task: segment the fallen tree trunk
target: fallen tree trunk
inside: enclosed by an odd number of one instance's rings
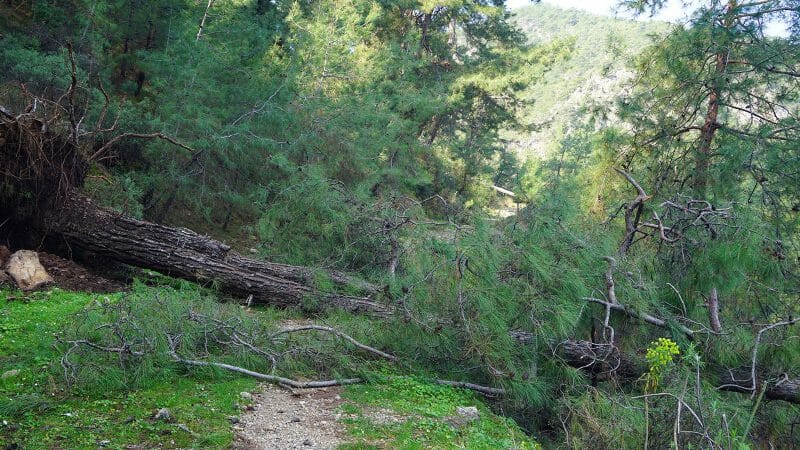
[[[376,287],[338,272],[315,271],[309,268],[261,261],[243,257],[223,243],[184,228],[170,227],[131,218],[96,205],[89,199],[70,190],[57,210],[48,212],[43,222],[47,233],[62,238],[71,246],[91,251],[122,263],[155,270],[171,276],[198,282],[214,282],[225,292],[244,297],[252,295],[254,302],[284,307],[295,306],[319,308],[329,307],[386,318],[392,314],[391,309],[371,298],[378,292]],[[318,277],[327,278],[337,286],[363,294],[359,296],[318,291],[314,286]]]
[[[168,275],[199,282],[214,282],[224,291],[244,297],[252,296],[253,302],[284,306],[298,306],[317,309],[328,306],[349,311],[383,317],[391,316],[391,309],[373,299],[379,291],[377,287],[336,271],[316,271],[309,268],[261,261],[243,257],[223,243],[184,228],[169,227],[131,218],[96,205],[89,199],[77,193],[76,188],[82,185],[89,167],[89,163],[79,142],[58,131],[61,109],[56,103],[52,112],[40,111],[38,118],[26,112],[17,116],[0,107],[0,226],[6,225],[5,233],[24,235],[28,241],[40,242],[44,235],[65,242],[71,248],[79,248],[91,251],[115,261],[159,271]],[[334,285],[339,292],[324,292],[316,288],[318,284]]]

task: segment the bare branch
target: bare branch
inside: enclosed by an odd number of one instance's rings
[[[320,331],[331,333],[347,341],[362,350],[376,354],[384,358],[394,362],[398,361],[397,357],[361,343],[350,336],[340,331],[330,327],[317,325],[307,325],[299,327],[287,328],[278,331],[271,336],[272,339],[282,334],[299,332],[311,330]]]
[[[622,312],[631,317],[638,318],[650,324],[664,328],[669,328],[668,323],[664,320],[646,313],[639,313],[621,304],[613,304],[607,301],[591,297],[583,297],[584,300],[603,305],[607,308]],[[677,328],[691,339],[697,332],[681,324],[676,324]]]
[[[194,149],[176,140],[175,139],[160,132],[150,133],[146,134],[138,133],[124,133],[113,138],[106,143],[87,159],[90,161],[94,161],[115,144],[121,140],[127,138],[138,138],[151,139],[156,138],[161,139],[186,150],[193,154],[198,153]]]
[[[461,388],[469,389],[483,394],[489,396],[496,396],[505,395],[506,391],[501,388],[495,388],[476,384],[467,382],[462,382],[438,379],[436,381],[437,384],[444,385]]]

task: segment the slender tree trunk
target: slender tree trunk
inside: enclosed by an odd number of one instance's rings
[[[196,36],[196,41],[200,40],[202,36],[210,10],[213,6],[214,0],[209,0],[207,6],[203,15],[200,23],[198,32]]]
[[[715,64],[713,77],[709,84],[708,105],[703,126],[702,125],[700,140],[695,155],[695,173],[692,185],[695,194],[702,196],[705,192],[708,184],[713,140],[720,125],[718,121],[719,109],[729,57],[728,51],[724,48],[719,48],[715,56]],[[735,10],[738,5],[736,0],[729,0],[723,24],[725,31],[733,25]],[[716,45],[713,41],[710,45]]]

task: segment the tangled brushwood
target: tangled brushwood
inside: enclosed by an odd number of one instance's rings
[[[313,388],[361,383],[365,380],[355,374],[362,374],[370,368],[369,361],[377,359],[394,363],[401,362],[396,356],[368,345],[333,327],[311,323],[291,321],[281,326],[234,304],[222,304],[192,288],[189,301],[185,292],[168,289],[140,289],[115,301],[106,297],[83,309],[56,339],[61,356],[60,360],[61,372],[68,387],[78,391],[85,388],[130,389],[145,385],[152,380],[167,378],[185,370],[232,372],[290,388]],[[469,389],[490,396],[505,394],[504,390],[460,381],[436,380],[439,384]],[[296,380],[278,374],[288,372],[299,374],[305,378],[329,377],[329,379]]]
[[[397,360],[394,356],[366,345],[331,327],[308,324],[282,327],[259,318],[236,305],[219,303],[195,290],[188,301],[186,295],[171,289],[150,289],[115,300],[104,298],[84,309],[56,340],[62,355],[60,362],[65,381],[72,388],[101,385],[118,388],[141,386],[149,380],[166,377],[190,367],[236,372],[294,388],[346,384],[358,381],[352,378],[340,378],[341,373],[352,374],[359,361],[367,354],[391,361]],[[335,379],[312,382],[295,381],[278,375],[282,370],[314,376],[331,376]]]

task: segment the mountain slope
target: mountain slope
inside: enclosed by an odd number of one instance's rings
[[[651,43],[655,37],[669,31],[670,24],[660,22],[644,22],[599,16],[574,9],[564,9],[544,4],[534,4],[515,10],[514,21],[525,33],[532,44],[546,44],[558,40],[567,40],[572,46],[571,57],[558,63],[545,76],[544,82],[533,85],[525,91],[525,99],[531,103],[523,109],[520,116],[522,123],[530,126],[531,134],[509,133],[512,145],[523,158],[532,155],[545,156],[550,145],[593,116],[587,112],[597,111],[595,127],[601,127],[614,117],[606,117],[603,106],[609,104],[624,88],[633,73],[627,67],[630,59]]]

